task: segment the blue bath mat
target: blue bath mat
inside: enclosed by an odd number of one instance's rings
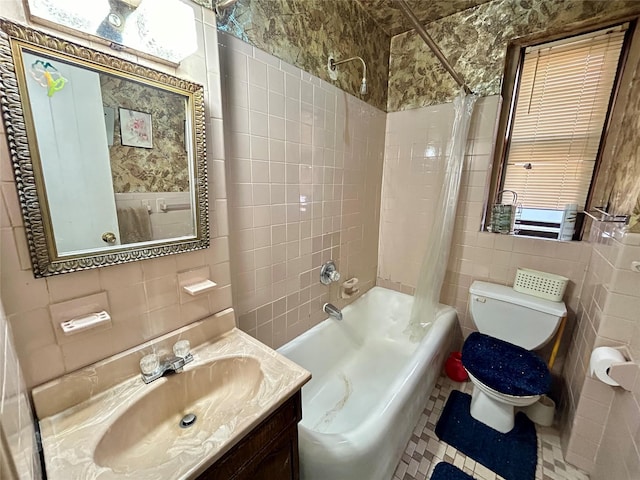
[[[510,432],[503,434],[487,426],[471,417],[470,412],[471,396],[454,390],[450,395],[435,428],[435,432],[438,437],[461,452],[508,480],[534,480],[537,462],[537,438],[534,424],[521,411],[516,414],[514,427]]]
[[[436,466],[429,480],[475,480],[473,477],[467,474],[453,465],[449,464],[445,462],[439,462]]]

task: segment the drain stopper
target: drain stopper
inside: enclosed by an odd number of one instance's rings
[[[180,428],[188,428],[192,426],[195,422],[197,418],[195,414],[189,413],[184,416],[181,420],[179,424]]]

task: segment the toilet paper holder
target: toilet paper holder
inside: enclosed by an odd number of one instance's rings
[[[617,384],[617,385],[604,379],[599,379],[613,386],[619,386],[628,391],[633,389],[639,370],[639,366],[632,358],[628,349],[624,347],[614,347],[613,350],[617,350],[625,361],[612,362],[606,370],[606,375]],[[603,349],[608,349],[608,347],[604,347]]]
[[[625,362],[612,364],[609,370],[609,376],[619,384],[619,386],[628,391],[632,391],[638,374],[638,364],[632,361]]]

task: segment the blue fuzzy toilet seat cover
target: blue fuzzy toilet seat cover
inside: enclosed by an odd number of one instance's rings
[[[551,375],[544,361],[536,354],[516,345],[501,340],[475,331],[468,337],[463,346],[462,353],[462,362],[464,367],[475,377],[489,387],[501,393],[516,396],[527,396],[540,395],[549,391],[551,384]]]

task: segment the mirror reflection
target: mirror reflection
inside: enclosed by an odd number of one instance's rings
[[[195,221],[191,192],[191,172],[187,139],[190,128],[186,114],[186,98],[182,95],[125,78],[79,66],[35,52],[23,51],[23,63],[30,107],[37,142],[49,213],[56,249],[59,255],[70,255],[87,250],[116,247],[127,244],[195,236]]]
[[[204,98],[204,87],[195,83],[88,48],[0,18],[0,95],[3,107],[3,116],[33,270],[35,278],[203,249],[209,246],[208,204]]]

